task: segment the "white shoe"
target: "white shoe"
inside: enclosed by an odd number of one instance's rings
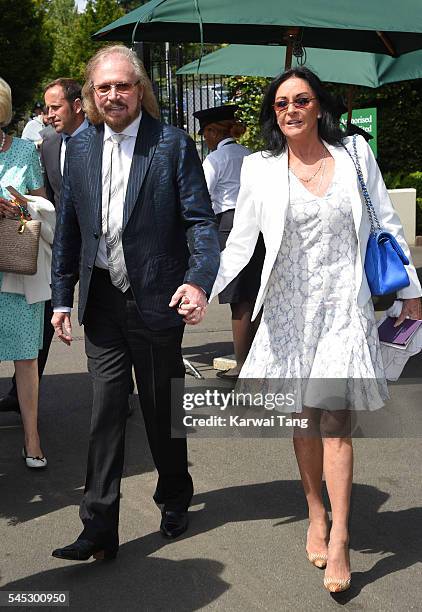
[[[23,447],[22,452],[22,456],[28,468],[45,468],[47,465],[47,460],[45,456],[40,458],[41,457],[31,457],[27,455],[25,447]]]

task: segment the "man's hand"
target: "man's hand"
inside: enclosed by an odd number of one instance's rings
[[[72,330],[70,318],[70,313],[64,312],[54,312],[51,322],[54,328],[55,333],[60,340],[67,345],[70,346],[72,339]]]
[[[404,299],[402,302],[403,304],[401,313],[394,323],[394,327],[397,327],[402,324],[405,319],[416,319],[414,320],[422,319],[422,305],[421,298],[412,298],[410,299]]]
[[[197,285],[187,283],[178,287],[169,304],[170,307],[177,307],[177,311],[179,315],[183,316],[183,321],[190,325],[194,325],[200,323],[204,317],[208,303],[206,297],[205,292]]]

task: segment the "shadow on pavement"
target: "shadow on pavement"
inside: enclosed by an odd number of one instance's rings
[[[422,506],[395,511],[381,511],[380,507],[389,499],[390,494],[368,485],[354,484],[352,495],[352,508],[350,529],[352,549],[363,554],[386,555],[379,560],[367,572],[354,572],[352,567],[352,586],[348,591],[332,596],[339,604],[345,604],[354,599],[367,585],[396,572],[407,569],[418,563],[422,562]],[[401,483],[391,481],[392,488],[399,487]]]
[[[2,585],[2,590],[71,590],[72,604],[80,609],[125,610],[197,610],[221,596],[230,586],[220,576],[225,566],[217,560],[200,558],[175,561],[154,556],[159,550],[173,545],[156,532],[121,545],[117,561],[107,563],[95,562],[72,564]],[[351,548],[363,554],[382,554],[387,555],[366,572],[353,572],[352,587],[349,591],[333,596],[337,603],[344,604],[355,598],[369,584],[392,573],[408,568],[422,561],[422,507],[396,511],[380,511],[381,506],[390,498],[389,494],[370,485],[354,484],[351,523]],[[297,481],[277,481],[219,489],[198,494],[193,498],[193,507],[203,504],[203,510],[192,510],[189,531],[178,540],[192,540],[191,545],[194,550],[194,537],[232,523],[268,520],[275,521],[269,528],[275,529],[273,540],[275,547],[282,547],[285,556],[291,543],[285,525],[307,519],[301,483]],[[393,488],[399,483],[390,482]]]
[[[183,346],[183,356],[188,358],[195,363],[208,365],[212,366],[214,358],[233,354],[233,342],[211,342],[206,344],[194,346]]]
[[[23,433],[20,416],[15,413],[0,413],[0,434],[1,438],[0,455],[0,516],[8,519],[15,524],[33,519],[70,505],[79,505],[84,488],[91,408],[91,382],[88,374],[46,375],[43,380],[40,401],[39,426],[43,449],[49,461],[48,469],[37,471],[27,469],[20,455],[23,442]],[[135,409],[134,414],[129,418],[126,433],[126,450],[124,476],[130,476],[155,470],[151,457],[140,410]],[[0,382],[0,396],[8,390],[9,381],[3,378]],[[139,405],[137,397],[132,396],[130,401]]]
[[[141,540],[136,540],[121,547],[121,553],[116,561],[73,564],[36,574],[30,577],[10,583],[2,587],[2,590],[27,591],[31,590],[70,591],[70,608],[77,610],[98,610],[114,612],[118,610],[160,611],[182,610],[187,612],[201,609],[220,597],[231,586],[220,577],[224,567],[222,563],[208,559],[194,559],[172,560],[160,558],[145,557]]]

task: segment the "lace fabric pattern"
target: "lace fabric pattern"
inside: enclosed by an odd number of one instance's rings
[[[239,388],[244,392],[248,385],[246,379],[259,379],[267,390],[277,388],[275,380],[279,380],[279,391],[285,384],[283,379],[295,379],[296,392],[301,404],[311,406],[309,395],[315,398],[318,393],[314,384],[310,393],[309,379],[343,379],[342,392],[336,391],[336,397],[340,400],[337,408],[360,409],[376,409],[382,407],[388,395],[373,306],[371,300],[361,309],[357,304],[355,293],[354,270],[357,253],[357,239],[354,227],[350,198],[336,175],[323,198],[313,195],[290,173],[290,202],[281,246],[270,279],[261,322],[247,359],[240,374]],[[317,385],[320,391],[323,385]]]

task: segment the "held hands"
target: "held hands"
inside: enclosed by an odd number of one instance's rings
[[[397,327],[402,324],[405,319],[416,319],[414,320],[422,319],[422,305],[421,298],[413,298],[409,299],[404,299],[402,302],[402,307],[401,314],[397,318],[394,324],[394,327]]]
[[[208,303],[206,297],[205,293],[199,286],[192,284],[186,283],[178,287],[178,288],[172,297],[168,307],[172,308],[175,307],[179,315],[183,316],[183,321],[190,325],[195,325],[201,322],[204,317]]]
[[[60,340],[67,345],[70,346],[72,339],[72,330],[70,318],[70,313],[64,312],[54,312],[51,322],[52,326],[54,327],[55,333]]]

